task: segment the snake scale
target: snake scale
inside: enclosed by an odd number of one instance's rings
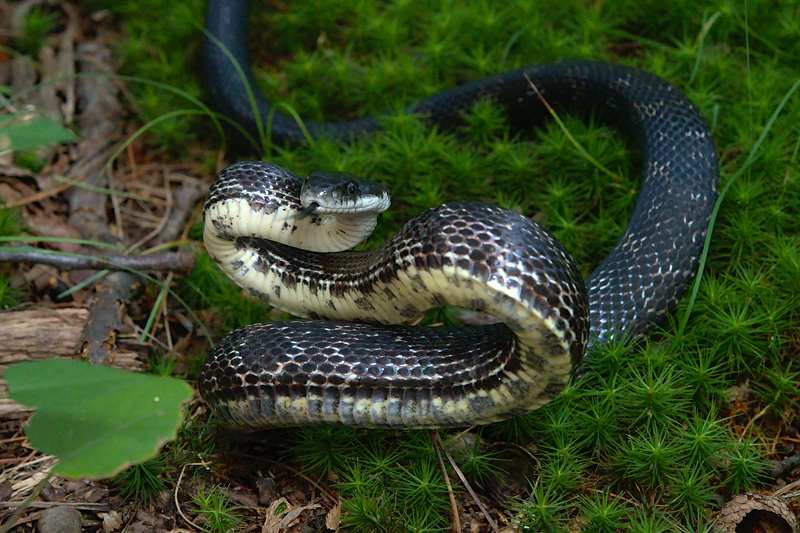
[[[251,325],[233,332],[208,356],[198,384],[202,395],[225,424],[240,429],[331,423],[377,427],[415,428],[461,426],[494,422],[535,409],[557,396],[588,349],[616,335],[645,336],[674,307],[695,274],[717,192],[718,162],[711,131],[699,111],[681,91],[662,79],[630,67],[598,62],[570,61],[529,67],[484,78],[417,102],[408,109],[425,116],[430,124],[449,131],[463,123],[462,115],[478,99],[489,98],[506,109],[509,123],[519,129],[540,125],[550,115],[531,85],[556,109],[592,111],[634,137],[641,148],[644,169],[638,201],[628,225],[615,247],[584,283],[567,251],[547,232],[521,214],[480,202],[456,202],[422,212],[379,248],[365,252],[334,251],[300,250],[296,242],[281,244],[271,239],[302,234],[317,226],[332,235],[362,233],[362,225],[375,226],[348,210],[339,221],[302,203],[303,179],[274,165],[260,162],[236,163],[222,172],[212,186],[205,207],[205,244],[214,260],[240,285],[278,308],[309,319]],[[205,54],[213,99],[218,109],[256,134],[256,125],[244,85],[227,56],[210,40]],[[207,30],[231,51],[252,85],[246,50],[248,1],[210,0]],[[483,327],[425,328],[397,325],[436,305],[466,306],[495,315],[502,323]],[[380,129],[375,116],[346,122],[305,124],[310,134],[347,141]],[[273,142],[295,144],[303,142],[303,133],[294,119],[276,112],[272,117]],[[260,94],[256,95],[258,111],[264,123],[273,109]],[[350,191],[370,186],[343,175],[343,186]],[[344,193],[344,201],[367,201]]]

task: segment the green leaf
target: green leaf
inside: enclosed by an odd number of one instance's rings
[[[0,117],[0,151],[13,150],[13,151],[33,149],[68,142],[74,142],[78,140],[76,135],[56,122],[41,116],[30,113],[11,114]]]
[[[11,398],[22,404],[36,408],[36,412],[26,432],[31,444],[40,451],[57,456],[60,462],[52,469],[54,474],[74,479],[110,477],[128,466],[151,458],[164,443],[175,438],[181,418],[181,405],[191,398],[193,391],[185,382],[171,378],[134,373],[67,359],[52,359],[11,365],[5,375]]]

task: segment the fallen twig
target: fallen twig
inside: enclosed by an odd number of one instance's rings
[[[207,531],[196,524],[185,515],[181,507],[179,497],[178,498],[181,483],[187,467],[190,466],[207,466],[208,462],[202,462],[200,463],[192,463],[184,465],[181,469],[179,477],[176,483],[173,495],[174,497],[174,502],[177,510],[180,515],[185,521],[196,529],[202,531]]]
[[[782,459],[775,461],[771,461],[771,467],[768,474],[771,478],[776,479],[795,467],[800,466],[800,452]]]
[[[108,255],[101,257],[80,256],[32,248],[28,249],[0,249],[0,262],[23,263],[32,263],[50,265],[62,271],[83,270],[112,270],[163,271],[188,273],[193,266],[195,258],[193,254],[185,252],[165,252],[148,255]]]
[[[446,466],[442,457],[440,447],[441,439],[437,439],[438,435],[437,430],[430,430],[431,437],[443,474],[449,497],[453,513],[453,531],[457,533],[461,531],[460,516],[459,518],[458,508],[450,481]]]
[[[488,510],[480,500],[450,454],[445,447],[438,432],[432,432],[432,437],[434,441],[444,453],[459,478],[487,520],[491,529],[498,533],[501,532],[497,524],[491,516]]]
[[[61,506],[66,507],[72,507],[79,510],[92,511],[97,512],[108,511],[110,507],[107,503],[70,502],[69,502],[29,502],[26,507],[44,509]],[[0,502],[0,506],[10,508],[16,508],[26,504],[23,502]]]

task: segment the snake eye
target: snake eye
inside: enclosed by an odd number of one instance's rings
[[[347,193],[349,196],[353,196],[357,194],[358,189],[356,184],[353,182],[349,182],[347,188]]]

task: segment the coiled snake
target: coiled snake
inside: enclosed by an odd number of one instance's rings
[[[202,395],[227,425],[241,429],[326,423],[413,428],[474,425],[496,421],[535,409],[549,401],[563,388],[587,347],[613,335],[646,335],[675,305],[696,271],[710,214],[717,195],[718,165],[711,132],[697,109],[679,89],[654,76],[629,67],[595,62],[565,62],[526,68],[482,79],[415,103],[409,109],[427,116],[430,123],[446,130],[461,123],[461,115],[478,98],[490,98],[507,109],[509,122],[517,127],[531,127],[548,116],[532,84],[553,107],[595,111],[635,137],[641,145],[644,169],[639,199],[627,228],[609,255],[584,283],[568,253],[551,235],[521,214],[478,202],[451,203],[422,213],[378,249],[366,252],[339,251],[373,229],[375,213],[361,215],[365,203],[382,204],[383,190],[345,175],[312,177],[307,187],[322,183],[322,197],[300,198],[305,180],[268,162],[237,163],[223,171],[212,186],[205,207],[204,243],[215,261],[240,285],[279,308],[311,319],[252,325],[229,334],[207,359],[198,383]],[[226,55],[208,44],[207,63],[218,108],[251,130],[255,127],[244,87]],[[250,78],[245,47],[247,2],[210,1],[207,29],[229,49]],[[378,325],[401,323],[435,305],[459,305],[491,313],[503,323],[484,327],[430,328]],[[379,129],[374,117],[349,122],[304,124],[312,135],[348,139]],[[303,133],[292,118],[276,113],[272,120],[273,141],[302,143]],[[327,244],[310,243],[312,252],[294,247],[315,239],[305,232],[315,229],[326,235]],[[258,109],[265,121],[271,106],[258,95]],[[281,236],[296,239],[283,245],[273,241]]]

